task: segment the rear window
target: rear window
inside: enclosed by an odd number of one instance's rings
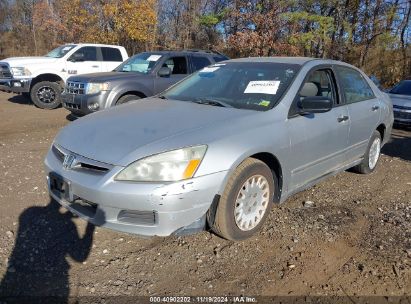
[[[102,47],[101,49],[103,58],[103,61],[121,62],[123,61],[121,53],[119,49],[115,48],[106,47]]]
[[[199,56],[194,56],[193,55],[192,60],[194,71],[197,71],[211,64],[210,60],[208,58]]]
[[[220,62],[226,60],[227,60],[230,58],[220,55],[216,56],[213,56],[214,61],[216,62]]]

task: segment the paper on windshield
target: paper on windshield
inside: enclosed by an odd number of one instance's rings
[[[161,58],[161,55],[151,55],[145,60],[150,61],[156,61]]]
[[[65,51],[69,51],[72,47],[68,46],[66,47],[65,47],[61,50]]]
[[[269,94],[274,95],[276,94],[280,84],[280,81],[272,80],[274,81],[250,81],[247,86],[244,92],[245,93],[254,93]]]
[[[221,67],[215,66],[213,67],[207,67],[203,68],[200,72],[204,72],[206,73],[213,72],[219,69]]]

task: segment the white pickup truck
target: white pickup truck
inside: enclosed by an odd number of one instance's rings
[[[61,102],[61,93],[64,88],[67,78],[73,75],[80,74],[104,72],[111,71],[129,57],[124,47],[112,45],[94,44],[65,44],[53,50],[46,55],[41,57],[21,57],[7,58],[0,61],[0,90],[8,92],[21,93],[31,98],[34,104],[40,108],[47,109],[53,109],[58,107]]]

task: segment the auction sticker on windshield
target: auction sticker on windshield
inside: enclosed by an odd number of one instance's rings
[[[151,55],[145,60],[150,61],[157,61],[160,57],[161,59],[161,55]]]
[[[220,68],[219,66],[214,66],[212,67],[206,67],[204,68],[199,72],[203,73],[207,73],[214,72]]]
[[[275,95],[279,87],[280,81],[250,81],[247,86],[244,92],[245,93],[253,93],[270,94]]]

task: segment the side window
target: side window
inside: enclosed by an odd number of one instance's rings
[[[375,96],[372,90],[362,75],[357,71],[353,69],[340,66],[336,68],[342,87],[342,91],[344,95],[347,104],[358,102],[375,98]]]
[[[200,70],[205,67],[211,64],[210,60],[206,57],[198,56],[192,56],[192,60],[194,71],[196,71]]]
[[[333,79],[331,70],[327,69],[322,69],[320,70],[316,70],[311,72],[305,82],[299,93],[300,100],[306,97],[320,96],[327,97],[334,102],[332,104],[338,104],[338,100],[336,99],[336,95],[334,90]]]
[[[82,47],[74,53],[72,54],[70,58],[73,58],[77,60],[78,61],[82,60],[83,61],[97,61],[97,52],[96,47]]]
[[[105,47],[101,47],[102,55],[103,57],[103,61],[120,62],[122,62],[123,61],[121,53],[119,49],[115,48]]]
[[[172,74],[187,74],[188,69],[187,68],[187,62],[186,57],[182,57],[172,57],[166,60],[166,62],[162,65],[171,69]]]

